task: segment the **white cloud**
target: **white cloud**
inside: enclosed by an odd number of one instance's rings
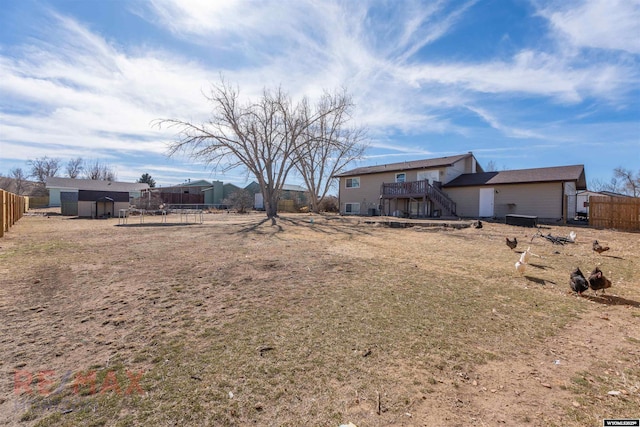
[[[533,131],[526,129],[516,128],[504,125],[492,114],[486,110],[481,108],[471,106],[467,106],[468,109],[476,114],[491,126],[491,127],[500,131],[508,137],[520,139],[527,138],[533,138],[542,139],[546,137]]]
[[[628,91],[630,84],[638,81],[638,72],[630,65],[619,65],[595,63],[581,67],[566,62],[565,58],[527,50],[517,53],[510,62],[496,61],[481,63],[464,63],[439,65],[425,64],[397,70],[399,75],[404,75],[408,82],[423,85],[446,85],[453,88],[458,87],[460,91],[470,90],[480,93],[491,93],[513,95],[531,95],[551,98],[564,103],[578,103],[588,96],[614,101]]]
[[[4,77],[0,82],[0,94],[10,102],[0,115],[3,140],[19,143],[60,144],[80,150],[100,148],[104,150],[152,152],[163,153],[166,148],[151,139],[170,133],[151,128],[152,120],[163,117],[178,117],[201,119],[207,116],[208,109],[200,90],[208,85],[209,72],[191,61],[167,60],[169,55],[159,51],[151,52],[149,56],[131,57],[118,51],[101,38],[91,33],[78,23],[68,18],[56,16],[51,29],[52,35],[57,41],[56,45],[43,41],[24,48],[25,54],[20,57],[0,57],[0,72]],[[17,112],[10,108],[12,99],[20,107]]]
[[[355,121],[369,127],[374,149],[396,155],[432,155],[430,147],[401,146],[392,142],[399,135],[451,134],[471,138],[479,131],[459,118],[471,111],[486,123],[485,136],[500,134],[509,138],[538,138],[554,136],[549,127],[527,123],[509,110],[523,101],[551,102],[568,109],[587,100],[622,108],[633,101],[640,79],[635,54],[640,52],[638,0],[612,1],[549,2],[537,12],[548,20],[556,43],[524,46],[509,58],[491,57],[475,60],[434,62],[420,53],[452,32],[472,10],[476,0],[461,3],[442,0],[425,2],[303,1],[270,2],[153,0],[133,4],[139,16],[153,23],[182,47],[126,45],[127,40],[114,40],[90,30],[87,24],[54,12],[42,29],[42,37],[30,39],[20,46],[0,47],[0,121],[3,157],[21,158],[49,155],[53,143],[57,156],[81,157],[149,154],[161,157],[173,133],[151,128],[152,119],[172,117],[199,121],[209,116],[209,106],[201,94],[220,73],[246,97],[256,98],[264,88],[280,85],[296,99],[305,95],[314,100],[324,89],[347,88],[357,104]],[[605,49],[603,56],[581,54],[585,47]],[[188,47],[197,47],[198,59],[191,58]],[[572,128],[574,138],[581,140],[580,126]],[[156,170],[161,174],[173,174],[172,170]],[[541,34],[540,40],[548,40],[549,34]],[[126,161],[117,166],[125,172]],[[175,171],[177,178],[187,171]],[[19,149],[28,143],[30,150]]]
[[[624,51],[636,54],[640,53],[640,0],[598,0],[578,1],[574,0],[554,3],[541,9],[539,13],[550,21],[552,28],[574,45],[578,47],[609,49]]]

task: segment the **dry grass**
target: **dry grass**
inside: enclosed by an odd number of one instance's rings
[[[489,223],[483,229],[440,227],[387,228],[354,218],[286,215],[274,227],[257,215],[207,214],[203,224],[185,225],[170,217],[168,225],[140,224],[133,218],[127,227],[117,226],[117,219],[101,221],[39,216],[24,217],[0,243],[0,315],[3,319],[0,352],[1,389],[0,416],[10,425],[337,425],[351,421],[358,426],[455,424],[496,425],[503,421],[531,425],[596,426],[603,417],[638,416],[640,403],[640,271],[638,234],[554,226],[542,231],[562,236],[575,229],[579,242],[559,247],[533,236],[534,230]],[[568,276],[575,265],[588,272],[597,264],[614,283],[607,296],[578,298],[568,294]],[[35,372],[52,369],[56,394],[14,393],[16,371]],[[98,390],[108,375],[115,375],[121,390],[92,393],[85,386],[76,390],[65,374],[85,373],[96,370]],[[526,245],[541,258],[534,257],[523,278],[512,267]],[[145,394],[126,393],[130,373],[141,372],[140,385]],[[593,237],[613,248],[600,256],[590,250]],[[513,252],[504,244],[504,237],[518,237],[521,245]],[[606,394],[612,390],[623,390],[618,396]]]

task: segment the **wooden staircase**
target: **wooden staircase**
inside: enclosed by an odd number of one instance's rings
[[[452,200],[443,192],[435,186],[429,184],[427,194],[428,198],[434,202],[434,204],[440,208],[443,216],[456,216],[456,203]]]

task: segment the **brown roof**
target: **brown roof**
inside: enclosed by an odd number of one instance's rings
[[[361,167],[354,169],[335,175],[335,177],[340,177],[361,175],[388,172],[403,171],[408,170],[433,168],[450,166],[459,161],[465,158],[473,156],[472,152],[466,154],[430,159],[403,162],[372,166]]]
[[[489,172],[463,174],[443,186],[446,187],[479,186],[505,184],[536,183],[541,182],[557,182],[576,181],[577,190],[586,189],[586,181],[583,165],[566,166],[502,171],[496,172]]]

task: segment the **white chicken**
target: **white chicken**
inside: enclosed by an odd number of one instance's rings
[[[515,264],[516,271],[521,275],[523,275],[525,271],[526,267],[527,264],[520,261],[517,261]]]
[[[576,240],[577,235],[575,231],[570,231],[568,239],[573,243],[575,243],[575,238]]]

